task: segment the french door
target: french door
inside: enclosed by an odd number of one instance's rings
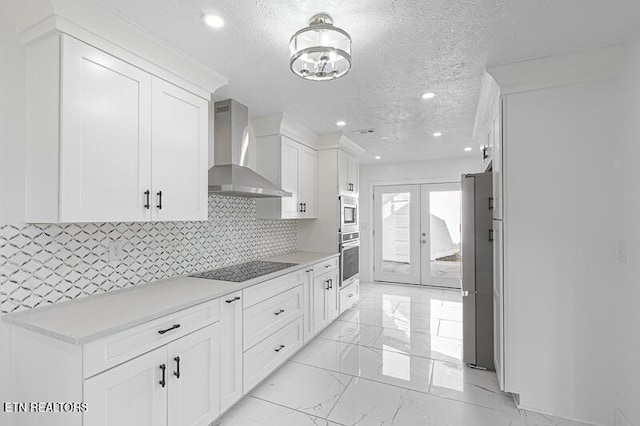
[[[376,281],[383,281],[460,288],[461,276],[461,248],[460,233],[461,193],[459,183],[436,183],[438,184],[374,186],[374,277]]]

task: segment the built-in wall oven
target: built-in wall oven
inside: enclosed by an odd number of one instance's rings
[[[359,276],[359,232],[352,232],[354,233],[340,234],[340,265],[341,279],[340,286],[345,287],[358,280]]]

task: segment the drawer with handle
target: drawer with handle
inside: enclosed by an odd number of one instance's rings
[[[215,299],[148,322],[83,345],[83,376],[87,378],[165,344],[219,320],[219,309],[220,299]]]
[[[243,353],[244,359],[243,367],[244,391],[246,395],[253,387],[266,377],[285,361],[303,345],[303,318],[299,317],[247,351]]]
[[[334,269],[338,268],[339,264],[339,257],[333,258],[314,265],[314,277],[317,277],[321,275]]]
[[[301,285],[270,298],[243,311],[243,342],[245,351],[264,339],[290,321],[295,318],[303,315],[304,300],[303,297],[303,288]]]
[[[304,270],[300,270],[254,285],[243,290],[243,295],[244,301],[243,308],[246,309],[269,298],[302,284],[304,279]]]
[[[341,314],[346,310],[350,308],[358,301],[359,297],[359,280],[356,280],[346,287],[340,289],[340,312]]]

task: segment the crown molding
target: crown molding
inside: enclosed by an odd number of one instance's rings
[[[278,113],[250,119],[256,137],[260,137],[274,135],[283,135],[316,150],[319,136],[318,135],[285,113]]]
[[[347,137],[341,132],[327,134],[321,136],[318,143],[318,149],[322,150],[329,149],[340,149],[358,158],[367,151],[356,143]]]
[[[212,93],[229,82],[227,78],[150,33],[129,19],[96,0],[3,0],[1,6],[20,35],[22,43],[27,46],[55,33],[65,33],[153,73],[203,97],[210,99]]]
[[[547,57],[488,67],[487,72],[493,77],[500,87],[501,94],[515,93],[593,81],[604,80],[616,78],[623,48],[619,46],[611,46],[588,52],[580,52],[564,55]]]

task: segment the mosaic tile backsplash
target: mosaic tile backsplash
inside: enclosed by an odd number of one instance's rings
[[[4,314],[123,288],[177,275],[196,272],[295,251],[298,226],[294,220],[274,220],[256,219],[256,200],[209,195],[209,220],[205,222],[123,223],[102,223],[55,225],[15,224],[0,225],[0,312]],[[114,242],[122,246],[124,258],[110,261],[109,246]]]

